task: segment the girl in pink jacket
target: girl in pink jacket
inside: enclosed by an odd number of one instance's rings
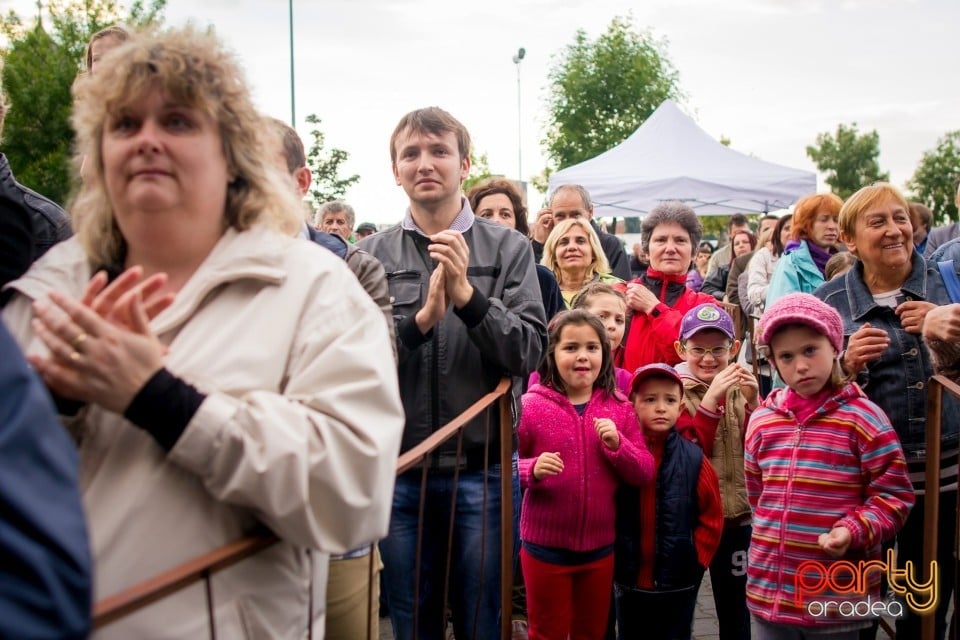
[[[521,562],[526,584],[530,638],[603,638],[606,628],[612,586],[616,488],[621,481],[638,486],[653,479],[653,460],[639,433],[635,412],[617,388],[606,330],[594,314],[578,309],[556,315],[549,328],[549,343],[545,361],[540,368],[541,384],[535,384],[523,398],[523,409],[519,429],[520,480],[525,492],[521,514]]]

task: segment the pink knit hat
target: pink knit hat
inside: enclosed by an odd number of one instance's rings
[[[766,309],[760,320],[759,332],[760,344],[768,345],[776,331],[784,325],[793,324],[804,325],[826,336],[838,354],[843,350],[843,321],[836,310],[809,293],[793,293],[781,297]]]

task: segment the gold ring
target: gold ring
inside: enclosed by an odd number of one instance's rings
[[[75,363],[77,363],[82,355],[77,351],[73,351],[70,355],[70,360]]]
[[[76,350],[88,337],[88,336],[85,332],[81,331],[71,342],[71,346]]]

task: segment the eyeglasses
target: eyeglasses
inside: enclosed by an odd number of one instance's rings
[[[698,360],[704,358],[708,353],[715,359],[719,359],[728,353],[732,345],[728,344],[727,346],[720,346],[709,348],[709,349],[701,347],[691,347],[683,346],[684,350],[693,357]]]

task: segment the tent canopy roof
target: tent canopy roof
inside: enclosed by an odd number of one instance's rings
[[[671,100],[666,100],[630,137],[617,146],[591,159],[552,174],[549,180],[549,192],[564,184],[581,184],[592,194],[596,216],[635,217],[644,215],[660,202],[667,200],[683,200],[699,215],[730,215],[734,213],[759,213],[785,208],[801,197],[816,192],[816,177],[814,173],[767,162],[731,149],[714,140]]]

